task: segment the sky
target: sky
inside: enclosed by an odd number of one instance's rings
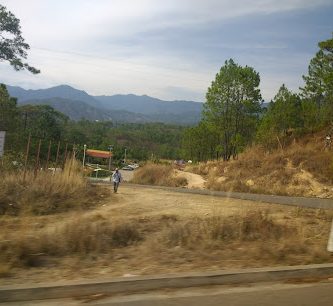
[[[283,83],[290,89],[297,92],[302,83],[302,75],[306,74],[309,62],[318,50],[317,43],[332,37],[333,27],[333,0],[167,0],[0,0],[1,4],[5,6],[20,19],[23,36],[30,47],[27,62],[42,71],[38,76],[25,71],[15,72],[8,63],[0,62],[0,82],[29,89],[37,89],[66,84],[94,95],[132,94],[147,95],[166,100],[191,100],[204,102],[207,89],[226,60],[233,58],[238,64],[252,66],[261,76],[260,88],[264,100],[270,101]]]

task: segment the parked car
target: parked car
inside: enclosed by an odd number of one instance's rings
[[[133,171],[135,169],[129,165],[122,167],[122,171],[123,170]]]
[[[129,164],[128,166],[133,168],[134,169],[138,168],[140,166],[138,164],[134,163],[133,164]]]

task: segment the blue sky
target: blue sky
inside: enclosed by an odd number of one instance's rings
[[[86,91],[91,94],[113,94],[124,93],[145,94],[167,100],[188,100],[203,101],[208,87],[225,60],[232,58],[241,65],[249,65],[260,73],[262,97],[267,101],[273,98],[283,82],[291,89],[297,91],[302,84],[302,74],[306,73],[309,62],[317,50],[317,42],[332,37],[333,27],[333,1],[329,0],[247,0],[177,0],[162,1],[154,0],[72,0],[68,1],[34,0],[2,0],[1,2],[21,20],[23,34],[30,46],[28,62],[42,70],[41,75],[32,75],[27,72],[16,72],[6,63],[0,63],[0,82],[34,89],[48,87],[61,84],[67,84]]]

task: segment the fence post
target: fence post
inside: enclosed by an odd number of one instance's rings
[[[60,140],[58,143],[56,156],[55,167],[55,172],[57,167],[58,162],[60,147]]]
[[[25,163],[24,168],[23,181],[25,181],[26,174],[27,168],[28,159],[30,148],[31,137],[31,133],[29,133],[27,145],[26,150]]]
[[[66,143],[65,148],[65,153],[63,163],[63,170],[65,168],[66,160],[67,160],[67,156],[68,152],[67,151],[68,147],[68,143]]]
[[[50,157],[51,146],[52,142],[50,139],[49,143],[47,157],[46,165],[45,166],[45,170],[48,170],[48,166]]]
[[[41,139],[39,139],[38,147],[37,152],[35,165],[34,178],[36,178],[39,165],[40,150],[41,146]]]

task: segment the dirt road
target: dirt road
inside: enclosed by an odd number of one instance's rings
[[[135,217],[142,216],[156,216],[173,214],[180,217],[207,216],[221,214],[226,215],[230,215],[255,208],[273,210],[277,212],[281,211],[290,211],[294,208],[281,207],[280,205],[273,205],[266,203],[257,203],[252,201],[229,198],[223,198],[211,196],[196,194],[178,193],[173,191],[169,191],[156,188],[144,188],[137,186],[128,184],[120,186],[118,193],[110,204],[101,209],[110,212],[114,216],[131,216]]]

